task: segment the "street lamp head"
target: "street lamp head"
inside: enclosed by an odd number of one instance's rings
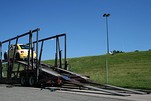
[[[110,14],[106,14],[107,17],[111,15]]]
[[[103,17],[106,17],[106,14],[103,14]]]
[[[111,15],[109,14],[103,14],[103,17],[109,17]]]

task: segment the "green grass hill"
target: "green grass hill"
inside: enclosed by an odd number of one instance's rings
[[[83,57],[75,58],[68,58],[68,62],[71,66],[70,70],[77,73],[84,75],[90,76],[90,78],[96,82],[101,83],[106,83],[106,58],[108,58],[109,70],[109,76],[108,83],[114,85],[118,86],[131,88],[146,89],[151,89],[151,51],[139,51],[141,52],[136,52],[120,53],[112,55],[108,55],[92,56]],[[50,59],[49,61],[45,61],[46,63],[50,63]]]
[[[106,83],[106,58],[108,58],[109,70],[109,78],[108,83],[114,85],[119,86],[132,88],[151,89],[151,51],[142,51],[140,52],[136,52],[120,53],[112,55],[108,55],[92,56],[76,58],[69,58],[68,61],[71,66],[70,70],[81,74],[90,76],[91,79],[97,82],[104,83]]]
[[[81,73],[79,74],[90,76],[90,78],[96,82],[101,83],[106,83],[106,58],[108,58],[109,70],[109,74],[108,83],[114,85],[124,87],[132,88],[147,89],[151,89],[151,51],[142,51],[140,52],[136,52],[120,53],[112,55],[108,55],[92,56],[83,57],[75,58],[69,58],[68,61],[71,66],[70,70],[74,72]]]

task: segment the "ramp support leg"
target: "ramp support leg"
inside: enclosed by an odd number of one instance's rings
[[[9,40],[8,49],[8,56],[7,60],[8,58],[7,62],[8,60],[7,69],[7,79],[10,79],[11,77],[11,66],[10,53],[11,41],[12,40]]]
[[[65,44],[64,51],[64,62],[65,66],[64,64],[64,69],[67,70],[68,68],[67,67],[66,54],[67,53],[66,50],[67,52],[66,47],[66,35],[65,33],[64,40],[64,46]]]
[[[0,41],[0,80],[2,77],[2,43]]]
[[[38,54],[39,56],[38,51],[38,39],[39,35],[38,37],[38,32],[37,30],[36,37],[36,82],[38,82],[39,74],[39,67],[40,65],[38,61]]]

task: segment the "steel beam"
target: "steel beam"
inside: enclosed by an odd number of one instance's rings
[[[0,42],[0,80],[2,77],[2,42]]]
[[[64,49],[64,69],[67,70],[68,69],[67,66],[66,56],[67,54],[66,55],[67,51],[67,44],[66,39],[67,41],[66,35],[65,33],[64,37],[65,35],[64,40],[64,46],[65,44]]]
[[[18,37],[16,38],[15,49],[14,50],[12,63],[11,65],[13,66],[11,66],[13,69],[16,56],[16,53],[18,41]]]
[[[36,82],[38,82],[39,78],[38,80],[39,76],[39,65],[40,67],[38,60],[38,55],[39,57],[38,50],[38,41],[39,35],[37,34],[39,34],[37,30],[36,37]]]
[[[54,36],[46,38],[39,40],[37,41],[40,42],[48,40],[53,39],[57,37],[65,36],[67,34],[64,33],[62,34],[61,34]],[[32,42],[34,43],[38,42],[36,41]]]
[[[32,31],[28,31],[30,32],[29,37],[29,43],[28,56],[28,60],[27,58],[28,62],[28,66],[27,71],[29,69],[30,65],[30,56],[32,44]],[[32,66],[33,68],[33,65]]]
[[[44,40],[43,42],[42,40],[41,46],[39,58],[39,66],[41,64],[41,60],[43,49]]]
[[[8,60],[7,69],[7,79],[10,79],[11,75],[10,69],[11,71],[10,67],[11,69],[10,64],[10,49],[11,41],[9,39],[8,43],[9,41],[8,48],[8,53],[7,62]]]
[[[13,40],[17,38],[18,37],[19,38],[27,35],[30,34],[31,31],[33,33],[39,31],[41,29],[37,28],[37,29],[29,31],[29,32],[19,35],[13,38],[7,39],[9,40],[2,41],[2,44]]]

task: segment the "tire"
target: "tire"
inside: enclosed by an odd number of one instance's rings
[[[28,82],[30,87],[31,86],[35,86],[36,82],[36,80],[35,76],[30,76]]]
[[[26,78],[23,76],[20,77],[20,82],[22,86],[26,86],[27,82],[26,84]]]
[[[4,56],[4,60],[7,61],[8,57],[7,58],[7,53],[5,51]]]

